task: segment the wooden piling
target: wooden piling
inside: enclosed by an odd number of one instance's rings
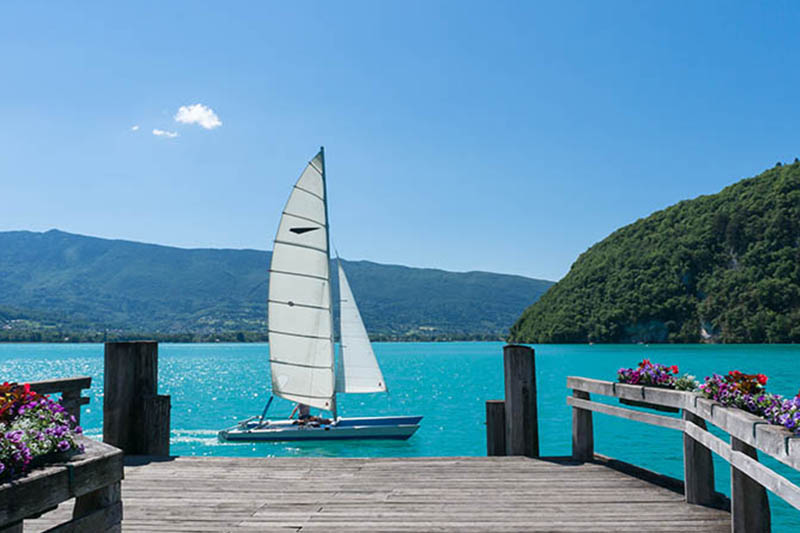
[[[731,470],[731,499],[732,533],[769,533],[771,529],[771,516],[766,489],[758,483],[732,465]],[[756,460],[758,459],[757,450],[748,444],[734,437],[731,437],[731,451],[740,452]]]
[[[527,346],[513,345],[506,345],[504,349],[505,401],[505,427],[506,455],[520,455],[539,458],[538,418],[537,409],[537,397],[535,373],[535,357],[534,350]]]
[[[143,442],[144,440],[147,455],[169,456],[170,422],[171,398],[167,395],[156,395],[144,398],[144,413]]]
[[[506,456],[505,428],[505,402],[502,400],[490,400],[486,402],[487,448],[487,456]]]
[[[591,411],[584,409],[572,407],[572,458],[579,461],[591,461],[594,457],[593,424],[593,417]],[[590,393],[579,390],[573,390],[573,397],[583,400],[590,400]]]
[[[685,501],[692,504],[713,505],[715,501],[714,471],[711,451],[684,432],[683,437],[684,459]],[[682,416],[685,421],[699,426],[703,430],[707,429],[705,421],[700,417],[683,408]]]
[[[127,454],[156,455],[168,455],[169,447],[169,396],[157,396],[158,352],[158,343],[151,341],[138,341],[134,342],[110,342],[105,344],[105,356],[103,441],[121,449]]]

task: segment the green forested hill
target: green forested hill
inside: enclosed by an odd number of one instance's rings
[[[106,329],[146,333],[194,333],[247,332],[265,334],[269,252],[248,250],[186,249],[80,236],[53,230],[45,233],[25,232],[0,232],[0,340],[24,339],[20,332],[46,328],[68,332]],[[458,273],[380,264],[365,261],[343,262],[369,332],[381,338],[438,338],[504,335],[516,316],[552,284],[548,281],[480,272]],[[238,337],[259,338],[256,334]]]
[[[589,249],[578,258],[567,275],[525,311],[510,331],[513,342],[691,342],[704,341],[729,343],[800,342],[800,162],[776,167],[758,176],[733,184],[719,193],[682,202],[622,228]]]

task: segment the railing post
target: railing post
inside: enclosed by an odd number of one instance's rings
[[[73,510],[73,522],[81,525],[66,531],[102,531],[106,533],[117,533],[121,531],[122,508],[121,483],[118,481],[107,486],[77,497]]]
[[[505,402],[502,400],[491,400],[486,401],[487,449],[487,456],[506,456],[505,428]]]
[[[573,407],[572,412],[572,456],[574,460],[583,461],[589,461],[593,459],[594,455],[593,428],[593,421],[592,412],[588,410]],[[590,394],[587,392],[573,389],[573,397],[579,399],[590,401]]]
[[[506,455],[521,455],[531,457],[539,457],[538,421],[537,408],[537,396],[535,374],[535,357],[534,350],[526,346],[514,345],[506,345],[504,349],[505,403],[505,427]]]
[[[683,437],[684,461],[685,499],[687,503],[711,506],[715,500],[714,471],[711,451],[684,432]],[[686,422],[695,424],[704,430],[707,429],[705,421],[701,418],[685,409],[682,409],[682,417]]]
[[[62,392],[61,403],[62,407],[71,415],[74,416],[78,425],[80,424],[81,408],[81,404],[80,402],[82,390],[78,389],[79,390],[71,390]]]
[[[169,396],[157,396],[158,352],[158,343],[150,341],[137,342],[109,342],[105,345],[103,441],[121,449],[127,454],[158,455],[168,455],[169,447]]]
[[[771,529],[771,516],[766,489],[748,476],[731,465],[731,499],[732,533],[769,533]],[[731,437],[731,449],[735,452],[740,452],[758,461],[757,449],[734,437]]]

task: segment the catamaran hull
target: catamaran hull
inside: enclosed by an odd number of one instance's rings
[[[253,422],[224,430],[219,432],[219,437],[224,440],[253,442],[262,441],[303,441],[326,440],[381,439],[405,440],[411,437],[418,428],[418,423],[422,417],[376,417],[372,418],[342,418],[331,424],[316,426],[295,424],[291,421],[268,421],[267,425]]]

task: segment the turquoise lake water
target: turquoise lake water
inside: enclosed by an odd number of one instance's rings
[[[424,415],[419,431],[406,442],[365,441],[238,444],[218,442],[216,432],[243,418],[260,413],[268,396],[268,344],[160,344],[159,349],[159,393],[172,396],[172,455],[271,456],[485,456],[485,400],[503,398],[502,343],[374,343],[374,347],[389,387],[389,394],[346,395],[338,397],[341,416]],[[674,364],[701,379],[712,372],[724,373],[732,369],[769,375],[769,391],[794,396],[800,386],[800,346],[744,345],[718,346],[694,345],[535,345],[541,449],[542,455],[569,455],[571,451],[571,409],[565,404],[567,375],[614,380],[619,366],[633,366],[644,357],[665,364]],[[0,344],[0,381],[26,381],[82,375],[92,376],[91,403],[84,408],[82,422],[87,434],[97,438],[102,434],[103,345],[33,344]],[[595,413],[595,451],[674,477],[682,478],[682,438],[678,432]],[[771,496],[774,531],[800,531],[800,512]],[[716,457],[717,491],[729,493],[729,468]],[[800,475],[761,454],[762,461],[799,485]],[[269,411],[273,417],[287,416],[293,405],[278,398]]]

